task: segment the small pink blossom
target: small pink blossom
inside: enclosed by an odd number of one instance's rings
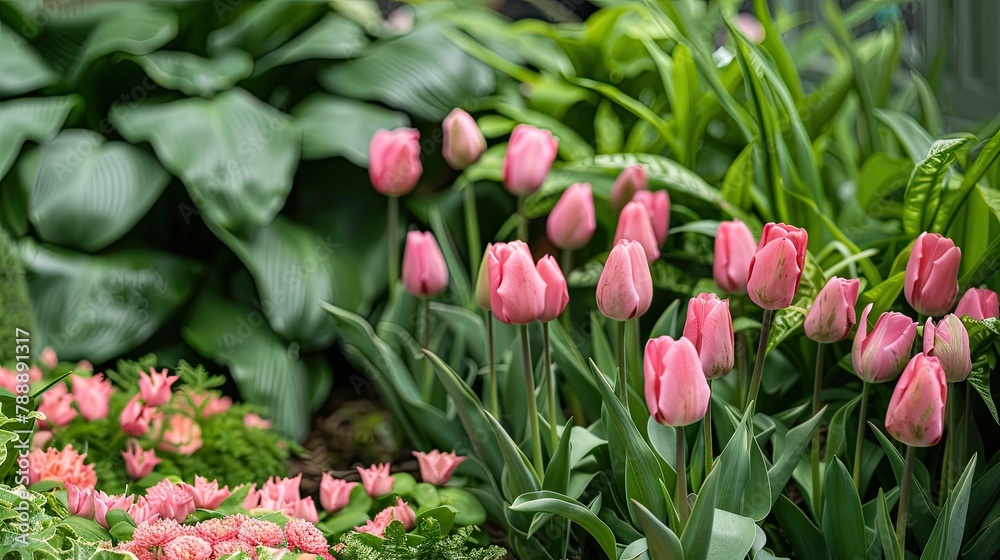
[[[358,532],[368,533],[379,537],[383,536],[385,530],[393,520],[392,510],[391,508],[387,508],[375,516],[375,518],[366,521],[365,525],[354,527],[354,530]]]
[[[101,373],[88,377],[73,374],[71,378],[72,392],[81,415],[88,421],[102,420],[108,416],[109,400],[114,390],[111,384]]]
[[[410,530],[414,528],[415,524],[415,513],[409,505],[400,498],[398,496],[396,505],[389,508],[391,510],[393,519],[401,522],[406,530]]]
[[[437,450],[434,450],[429,453],[413,452],[418,461],[421,477],[424,482],[436,485],[444,485],[451,477],[453,472],[465,459],[465,457],[460,457],[454,452],[443,453]]]
[[[106,529],[110,528],[106,519],[108,512],[112,510],[118,509],[127,511],[133,505],[134,496],[128,495],[109,495],[100,490],[94,493],[95,520]]]
[[[157,420],[163,416],[155,407],[149,406],[144,406],[140,400],[139,394],[135,394],[128,402],[122,411],[119,417],[119,422],[124,432],[128,435],[134,437],[140,437],[146,434],[152,421]]]
[[[49,347],[45,347],[42,351],[39,357],[39,363],[48,369],[54,369],[58,364],[58,358],[53,348]]]
[[[218,543],[236,539],[238,536],[239,530],[245,518],[243,515],[233,515],[225,517],[209,519],[198,523],[195,527],[199,536],[212,543]]]
[[[127,450],[120,453],[125,461],[126,471],[129,477],[133,480],[139,480],[149,475],[155,467],[162,460],[156,457],[155,450],[143,450],[137,441],[131,439],[127,445]]]
[[[159,512],[146,498],[141,496],[136,498],[135,502],[128,508],[128,513],[136,524],[149,523],[156,521],[159,517]]]
[[[358,482],[350,482],[332,477],[329,473],[324,472],[322,476],[320,487],[320,503],[325,510],[332,513],[339,511],[349,504],[351,491],[357,486]]]
[[[58,383],[47,390],[42,396],[42,401],[37,410],[45,416],[45,420],[40,420],[39,425],[44,428],[61,427],[71,422],[78,414],[76,410],[72,408],[73,398],[64,383]]]
[[[367,493],[374,498],[390,493],[395,479],[390,474],[390,466],[387,462],[382,464],[373,465],[366,469],[360,467],[356,467],[361,477],[363,485]]]
[[[67,493],[67,503],[68,509],[71,515],[92,519],[95,517],[94,490],[92,487],[81,487],[71,482],[64,482]]]
[[[81,360],[76,364],[75,370],[82,371],[93,372],[93,367],[92,363],[87,360]]]
[[[177,376],[172,376],[168,375],[168,370],[165,369],[160,372],[156,372],[155,368],[151,368],[150,373],[140,372],[139,386],[141,398],[147,406],[160,406],[170,401],[171,395],[171,386],[180,378]]]
[[[189,456],[202,447],[201,430],[197,423],[191,417],[181,414],[174,414],[169,417],[166,429],[162,434],[159,449]]]
[[[163,547],[164,560],[209,560],[212,556],[212,549],[211,545],[199,537],[190,535],[178,537],[172,540]]]
[[[268,420],[264,419],[255,413],[247,413],[243,419],[244,425],[249,428],[257,428],[267,430],[272,427],[272,423]]]
[[[71,445],[67,445],[62,451],[50,447],[44,451],[37,449],[30,452],[28,456],[29,472],[29,483],[34,484],[41,480],[54,480],[64,484],[71,483],[83,488],[93,488],[97,482],[97,478],[93,465],[84,464],[87,454],[78,454]]]
[[[282,541],[284,536],[280,527],[276,523],[252,518],[248,518],[243,521],[238,532],[238,538],[242,541],[253,546],[278,546]]]
[[[195,476],[195,485],[183,484],[184,489],[192,496],[195,507],[204,509],[213,510],[217,509],[225,499],[232,495],[227,486],[219,487],[217,480],[208,481],[205,477]]]

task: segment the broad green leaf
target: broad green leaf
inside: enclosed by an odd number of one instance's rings
[[[961,549],[969,505],[970,493],[973,486],[973,478],[976,468],[977,456],[973,455],[961,476],[949,495],[947,502],[944,506],[924,549],[921,559],[932,560],[955,560],[958,556]]]
[[[710,555],[716,519],[721,513],[729,513],[716,508],[720,476],[715,470],[707,478],[701,488],[681,536],[681,540],[685,554],[688,560],[704,560],[715,557]]]
[[[231,89],[236,83],[250,76],[254,68],[253,60],[245,52],[238,50],[227,50],[212,58],[205,58],[189,52],[161,50],[140,56],[128,57],[137,63],[156,84],[171,90],[178,90],[190,96],[212,97],[217,93]]]
[[[811,138],[818,138],[825,127],[831,124],[834,120],[854,86],[853,75],[849,68],[842,67],[830,73],[827,79],[802,99],[798,105],[800,116]]]
[[[841,455],[847,437],[847,422],[849,418],[853,420],[852,414],[856,406],[860,403],[861,395],[859,394],[839,408],[834,414],[829,425],[826,446],[826,454],[828,457],[837,455]]]
[[[233,14],[238,14],[227,26],[213,31],[208,35],[207,44],[210,53],[214,54],[235,48],[241,49],[257,58],[279,47],[300,34],[324,13],[329,13],[330,7],[321,2],[296,3],[274,2],[251,3],[245,7],[239,3],[224,2],[213,5],[214,16],[228,22]],[[362,4],[356,0],[351,4]]]
[[[541,489],[563,494],[568,492],[570,473],[573,466],[570,461],[571,457],[570,449],[572,432],[572,421],[568,421],[564,427],[557,446],[546,466]]]
[[[145,55],[151,53],[166,44],[177,35],[178,27],[177,15],[174,11],[162,9],[140,3],[122,4],[122,8],[99,20],[91,31],[78,56],[78,63],[73,74],[78,77],[88,66],[101,57],[120,52],[133,55]]]
[[[881,283],[868,290],[860,295],[858,305],[863,308],[869,303],[874,303],[873,308],[869,316],[873,320],[889,309],[898,297],[903,288],[905,280],[905,270],[892,275]]]
[[[827,536],[832,558],[866,558],[865,544],[866,540],[864,520],[860,500],[850,474],[838,458],[834,458],[827,469],[823,492],[824,503],[823,510],[823,531]]]
[[[486,411],[486,416],[489,422],[500,451],[503,456],[503,466],[505,474],[504,481],[505,497],[509,500],[526,493],[538,491],[540,475],[536,473],[531,463],[526,456],[496,419]]]
[[[62,126],[71,109],[80,102],[80,98],[74,96],[48,97],[15,99],[0,103],[0,126],[5,132],[0,138],[0,178],[4,177],[13,164],[25,141],[30,140],[40,144],[51,141]],[[0,30],[0,45],[4,39],[4,30]],[[0,76],[5,75],[0,69]]]
[[[616,114],[611,102],[607,99],[603,99],[598,106],[595,113],[594,124],[595,138],[598,152],[603,154],[618,153],[622,151],[624,139],[624,130],[621,121]]]
[[[526,493],[517,497],[509,507],[512,511],[530,513],[545,513],[565,518],[581,526],[593,536],[607,556],[613,560],[617,557],[615,542],[615,535],[607,525],[597,517],[595,513],[579,502],[559,493],[547,491],[539,491]]]
[[[877,152],[867,159],[861,168],[858,179],[857,200],[860,207],[872,217],[884,219],[898,217],[902,214],[902,208],[900,202],[914,168],[913,163],[907,159],[897,158],[882,152]]]
[[[194,288],[201,268],[194,263],[166,253],[147,250],[125,250],[98,256],[93,256],[42,246],[30,240],[23,240],[19,247],[26,271],[34,277],[30,286],[36,330],[40,330],[33,343],[52,346],[59,355],[67,359],[86,359],[98,363],[129,352],[144,342],[180,308]]]
[[[740,560],[746,557],[754,545],[757,531],[757,527],[751,518],[734,514],[723,510],[716,510],[712,533],[709,541],[708,558],[715,560]]]
[[[966,560],[993,560],[1000,549],[1000,517],[984,527],[968,539],[962,551],[962,557]]]
[[[383,108],[377,105],[334,96],[317,92],[297,105],[292,112],[302,131],[302,158],[307,160],[322,159],[340,156],[362,167],[368,167],[368,147],[371,139],[380,128],[390,130],[410,125],[406,114]]]
[[[793,62],[788,49],[775,22],[772,18],[769,7],[765,0],[753,0],[754,12],[765,32],[761,46],[771,57],[785,86],[788,90],[793,100],[797,102],[802,100],[803,94],[799,74]]]
[[[18,174],[29,193],[29,218],[41,238],[53,243],[92,252],[100,250],[117,240],[135,225],[153,205],[166,186],[170,177],[150,154],[123,142],[107,142],[98,133],[87,130],[66,130],[23,160]]]
[[[882,546],[886,560],[903,560],[903,554],[899,547],[899,543],[894,530],[894,525],[890,516],[885,496],[881,487],[878,492],[877,503],[877,513],[876,526]]]
[[[145,141],[151,142],[161,163],[184,182],[192,199],[204,218],[232,231],[249,231],[270,222],[283,205],[292,185],[292,179],[299,157],[300,132],[288,116],[258,100],[242,89],[232,89],[211,99],[187,99],[159,105],[144,103],[130,109],[122,107],[112,109],[110,118],[122,135],[134,143]]]
[[[958,209],[969,196],[976,185],[983,176],[992,166],[1000,154],[1000,131],[998,131],[983,147],[976,158],[966,171],[959,187],[956,191],[947,191],[942,201],[941,208],[933,223],[933,231],[946,232],[956,217]]]
[[[43,59],[23,37],[7,26],[0,25],[0,96],[6,97],[20,95],[55,83],[59,78],[58,74],[49,67]]]
[[[429,518],[435,519],[438,523],[442,534],[448,534],[455,523],[457,518],[457,509],[448,505],[443,505],[419,512],[416,516],[416,523],[420,523],[421,520]]]
[[[455,523],[460,526],[482,525],[486,521],[487,513],[483,505],[471,494],[463,489],[455,487],[438,488],[438,495],[442,505],[451,506],[457,510],[455,517]]]
[[[784,495],[782,494],[775,503],[774,512],[779,524],[782,528],[783,532],[796,555],[804,560],[832,560],[824,535],[799,508]]]
[[[345,64],[338,64],[318,74],[319,82],[330,91],[353,98],[382,102],[389,106],[430,121],[439,121],[455,107],[465,104],[472,99],[490,94],[494,88],[494,74],[488,67],[471,57],[446,37],[441,24],[426,24],[405,35],[378,43],[366,49],[364,55]]]
[[[753,183],[753,145],[747,145],[740,153],[729,167],[724,178],[721,190],[722,197],[725,202],[737,208],[744,210],[750,210],[752,201]]]
[[[766,466],[762,453],[753,433],[752,406],[744,414],[732,437],[726,445],[718,459],[713,472],[718,471],[720,478],[717,505],[719,509],[754,518],[756,520],[766,517],[772,503],[770,485]]]
[[[324,18],[277,49],[258,60],[253,71],[259,75],[275,67],[311,59],[346,59],[360,54],[370,42],[361,26],[354,22],[336,13],[329,13]]]
[[[902,112],[885,109],[876,109],[874,113],[876,117],[889,127],[905,150],[907,154],[915,164],[927,157],[934,139],[910,116]]]
[[[939,205],[942,194],[943,183],[951,165],[957,158],[956,152],[971,141],[970,136],[940,140],[932,144],[926,157],[916,164],[904,194],[902,220],[905,233],[911,237],[915,237],[930,228]]]
[[[638,501],[632,500],[646,539],[650,559],[665,560],[684,560],[685,556],[681,543],[675,533]]]
[[[785,437],[784,444],[781,449],[780,456],[775,457],[773,464],[767,471],[771,491],[770,496],[771,500],[768,506],[768,511],[787,484],[813,436],[819,428],[826,410],[826,405],[819,412],[810,419],[788,431]]]

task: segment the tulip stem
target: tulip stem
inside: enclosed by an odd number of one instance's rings
[[[900,549],[905,556],[905,539],[907,512],[911,483],[915,460],[915,448],[912,446],[907,446],[905,463],[902,480],[900,482],[899,504],[896,528],[896,534]]]
[[[556,411],[558,407],[557,402],[557,394],[555,374],[552,364],[551,357],[549,337],[549,325],[546,321],[543,325],[543,336],[544,352],[546,368],[546,375],[548,394],[548,418],[550,426],[550,435],[552,443],[551,449],[553,453],[558,444],[557,419]]]
[[[499,419],[499,401],[496,370],[494,340],[494,318],[491,311],[486,311],[487,319],[488,350],[489,352],[489,392],[490,412],[494,417]]]
[[[820,472],[820,440],[819,429],[812,437],[811,461],[812,471],[813,496],[814,502],[813,509],[817,520],[821,519],[822,499],[822,488]],[[815,416],[819,411],[821,403],[821,394],[823,371],[823,357],[824,343],[817,344],[816,362],[814,376],[813,398],[812,405],[812,415]]]
[[[422,298],[422,304],[421,306],[423,318],[422,335],[422,347],[429,350],[430,338],[430,313],[429,298]],[[431,367],[430,360],[425,357],[424,361],[423,384],[422,393],[424,402],[429,402],[432,396],[433,388],[433,372]]]
[[[738,405],[742,410],[745,406],[746,389],[747,359],[747,340],[745,329],[736,334],[736,352],[738,372],[737,373],[737,391]],[[739,296],[735,296],[736,314],[740,317],[744,316],[744,307],[743,298]]]
[[[770,309],[765,309],[763,314],[761,331],[759,344],[748,397],[747,406],[752,402],[756,401],[759,390],[767,348],[767,343],[773,317],[774,311]]]
[[[532,370],[528,325],[521,325],[522,349],[527,401],[527,409],[532,449],[532,457],[537,476],[541,476],[543,471],[539,422],[535,390],[535,382]]]
[[[942,484],[943,488],[939,498],[939,506],[945,504],[953,486],[954,470],[955,437],[957,433],[955,418],[955,398],[948,398],[945,404],[946,412],[946,420],[947,438],[945,443],[944,460],[942,470]],[[948,383],[948,392],[949,396],[954,395],[954,383]]]
[[[865,429],[867,418],[867,413],[870,383],[867,381],[863,381],[862,397],[859,414],[859,422],[857,432],[854,457],[853,476],[853,480],[860,493],[860,480],[862,460]]]
[[[388,196],[387,233],[388,272],[389,290],[390,297],[399,277],[398,231],[399,213],[399,202],[397,197]]]
[[[704,432],[705,467],[704,468],[705,477],[706,479],[712,470],[714,455],[713,449],[712,424],[712,402],[710,396],[708,405],[705,416],[703,420]],[[712,380],[708,378],[709,393],[711,393]]]
[[[628,387],[626,369],[626,321],[622,321],[618,323],[618,340],[619,344],[618,349],[619,383],[620,399],[627,413],[629,413],[628,404]]]
[[[480,260],[482,256],[481,240],[480,236],[477,207],[476,194],[471,185],[465,185],[464,207],[466,232],[470,267],[471,274],[476,274],[480,267]]]
[[[971,384],[967,382],[965,384],[965,395],[963,415],[963,426],[962,451],[961,460],[964,463],[969,454],[969,431],[971,403]]]
[[[676,475],[676,481],[674,497],[676,510],[679,516],[682,528],[685,525],[688,518],[687,495],[686,468],[685,434],[683,427],[675,427],[676,457],[675,455]]]
[[[517,203],[518,225],[517,227],[518,239],[527,243],[528,241],[528,221],[525,209],[524,200],[524,196],[517,196]]]
[[[561,268],[564,275],[568,280],[573,264],[573,251],[568,249],[563,249],[561,252]],[[567,304],[560,317],[560,321],[569,334],[571,327],[571,306]]]

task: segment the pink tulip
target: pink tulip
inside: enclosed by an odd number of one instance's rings
[[[943,432],[945,407],[947,400],[947,385],[944,371],[938,359],[934,357],[928,357],[921,353],[913,357],[906,366],[894,390],[888,406],[885,424],[887,431],[896,439],[908,445],[916,447],[927,447],[935,445],[941,438]]]
[[[682,427],[698,421],[705,416],[711,394],[697,351],[691,341],[685,337],[675,341],[667,335],[648,341],[645,349],[644,366],[644,384],[646,403],[650,413],[658,423],[676,427]]]
[[[139,480],[149,475],[155,467],[162,460],[156,457],[155,450],[143,450],[137,441],[131,439],[127,445],[127,450],[120,452],[125,462],[126,472],[132,480]]]
[[[386,196],[395,197],[403,196],[413,190],[417,184],[423,171],[420,159],[419,131],[411,128],[400,128],[392,131],[379,129],[372,138],[369,147],[369,174],[372,184],[377,191]]]
[[[54,369],[58,364],[58,359],[56,353],[52,347],[45,347],[42,351],[39,357],[39,362],[48,369]]]
[[[244,415],[243,422],[245,427],[267,430],[272,427],[272,423],[268,420],[264,419],[257,414],[253,413],[248,413]]]
[[[546,285],[538,272],[527,245],[520,241],[493,244],[488,256],[488,270],[491,308],[495,316],[501,321],[508,324],[527,324],[540,318],[545,311],[545,299]]]
[[[169,479],[165,479],[146,490],[146,498],[149,502],[158,512],[163,519],[171,519],[183,523],[187,516],[197,510],[193,499],[183,485],[175,485]]]
[[[641,204],[645,207],[650,218],[656,240],[659,246],[664,244],[667,238],[669,229],[670,205],[669,193],[665,190],[652,191],[646,190],[636,192],[632,200]]]
[[[135,496],[127,495],[109,495],[101,491],[96,491],[93,496],[94,504],[94,519],[99,524],[106,529],[110,528],[106,519],[108,512],[112,510],[118,509],[127,511],[133,502]]]
[[[919,313],[935,317],[943,315],[952,309],[958,292],[958,274],[961,257],[961,251],[952,240],[935,233],[924,232],[915,241],[906,267],[904,292],[907,302]]]
[[[713,276],[717,285],[728,293],[735,294],[745,294],[747,290],[747,276],[750,262],[756,250],[756,243],[753,235],[745,223],[735,220],[720,223],[714,243]]]
[[[443,120],[443,129],[444,137],[442,153],[445,159],[451,167],[457,170],[462,170],[478,160],[486,148],[486,141],[482,132],[472,117],[462,109],[456,108]]]
[[[863,311],[853,343],[852,362],[855,374],[866,381],[878,383],[893,380],[902,370],[911,356],[911,349],[916,333],[916,323],[904,314],[893,312],[882,313],[869,334],[867,327],[867,318],[874,305],[870,303]]]
[[[190,417],[183,414],[174,414],[168,417],[166,429],[162,434],[159,447],[161,450],[189,456],[202,447],[201,429],[197,423]]]
[[[85,377],[74,374],[71,376],[72,392],[76,403],[81,415],[88,421],[102,420],[108,416],[109,404],[110,397],[114,390],[110,382],[101,374],[96,374],[90,377]]]
[[[635,193],[648,189],[647,175],[645,169],[640,165],[633,165],[625,168],[618,176],[612,188],[611,195],[611,204],[612,210],[616,213],[620,213],[624,206],[631,201]]]
[[[150,422],[160,417],[160,413],[154,407],[148,406],[144,406],[140,401],[140,395],[136,393],[128,402],[120,414],[119,421],[124,432],[128,435],[134,437],[141,437],[147,432],[150,426]]]
[[[392,489],[394,481],[394,477],[389,474],[390,465],[387,462],[383,464],[373,465],[366,469],[360,467],[356,467],[361,477],[363,486],[370,497],[375,498],[390,493]]]
[[[514,195],[525,196],[534,192],[540,188],[551,168],[557,153],[558,141],[549,131],[540,129],[523,123],[514,128],[509,141],[503,164],[503,177],[506,188]]]
[[[382,537],[386,528],[394,520],[392,508],[387,508],[381,512],[372,520],[366,520],[365,525],[353,527],[356,532],[368,533],[378,537]]]
[[[639,242],[622,240],[618,242],[612,250],[603,269],[596,291],[596,300],[601,313],[614,320],[624,321],[643,315],[648,309],[652,300],[652,281],[644,250]]]
[[[87,360],[80,360],[77,364],[75,370],[82,371],[93,372],[93,365]]]
[[[692,342],[699,356],[706,379],[715,379],[724,376],[732,369],[734,362],[734,340],[732,320],[729,308],[729,300],[720,300],[716,294],[704,293],[690,300],[682,337]]]
[[[358,483],[334,478],[329,474],[324,472],[322,476],[320,488],[320,502],[323,508],[329,512],[334,513],[343,509],[349,504],[351,493]]]
[[[311,496],[299,500],[296,504],[294,509],[290,516],[296,518],[301,519],[313,524],[318,523],[318,513],[314,502]]]
[[[415,513],[408,504],[398,497],[397,498],[396,506],[391,506],[392,515],[394,520],[398,521],[403,524],[406,530],[410,530],[414,528],[415,524]]]
[[[84,518],[93,519],[95,515],[94,494],[94,488],[88,487],[81,487],[69,482],[64,483],[67,493],[67,506],[70,514]]]
[[[588,183],[577,183],[570,186],[561,196],[549,215],[547,221],[546,226],[548,237],[557,248],[568,250],[575,250],[584,247],[591,239],[596,229],[596,222],[593,198],[591,187]]]
[[[639,242],[643,248],[647,261],[652,264],[660,255],[659,246],[653,227],[652,221],[649,214],[641,203],[633,201],[626,204],[620,215],[615,236],[615,243],[625,239]]]
[[[448,271],[444,258],[433,234],[429,232],[410,231],[407,236],[403,259],[402,272],[402,280],[405,288],[413,295],[419,297],[434,297],[441,293],[448,287]]]
[[[935,325],[930,317],[926,321],[923,336],[923,352],[926,356],[938,358],[947,380],[952,383],[965,381],[972,369],[969,335],[967,329],[956,314],[947,314]]]
[[[569,300],[567,284],[559,266],[553,257],[545,254],[538,262],[536,268],[539,275],[545,284],[544,310],[537,320],[547,322],[556,319],[564,310]]]
[[[771,310],[781,309],[789,306],[793,301],[803,272],[808,238],[807,230],[774,222],[765,225],[756,251],[749,264],[747,278],[747,290],[750,298],[760,307]]]
[[[135,501],[127,510],[130,516],[137,525],[145,523],[152,523],[159,519],[159,511],[144,497],[136,497]]]
[[[440,486],[446,484],[459,464],[465,460],[465,457],[460,457],[454,452],[443,453],[437,450],[434,450],[428,453],[414,451],[413,455],[417,458],[421,475],[421,479],[425,482]]]
[[[64,383],[58,383],[44,392],[42,396],[42,401],[37,410],[46,417],[44,420],[39,421],[39,425],[43,428],[60,427],[67,425],[78,415],[77,411],[72,408],[73,398]]]
[[[142,400],[148,406],[155,407],[163,405],[170,401],[171,397],[171,386],[180,378],[177,376],[169,376],[166,368],[159,373],[151,367],[150,373],[140,372],[139,387]]]
[[[752,14],[741,12],[734,17],[734,26],[745,36],[747,40],[755,44],[760,44],[766,36],[766,32],[762,24]]]
[[[1000,305],[998,305],[998,297],[996,292],[988,289],[969,288],[963,296],[956,307],[955,314],[960,317],[967,315],[973,319],[981,321],[990,318],[1000,318]]]
[[[216,510],[232,493],[228,490],[228,485],[220,488],[217,480],[208,481],[206,477],[195,476],[195,485],[185,484],[181,485],[191,497],[196,508],[200,508],[210,510]]]
[[[491,310],[490,300],[491,296],[489,280],[489,256],[493,246],[493,243],[488,243],[482,258],[476,281],[476,303],[483,309],[487,311]]]
[[[818,294],[806,317],[804,324],[804,330],[807,337],[815,341],[823,343],[830,343],[845,339],[849,334],[856,321],[855,306],[858,300],[860,281],[856,279],[845,279],[837,277],[832,277]]]

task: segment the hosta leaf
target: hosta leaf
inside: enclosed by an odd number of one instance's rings
[[[16,99],[0,103],[0,128],[5,132],[0,137],[0,179],[4,176],[14,162],[25,140],[31,140],[37,143],[43,143],[51,140],[62,126],[70,110],[79,103],[79,98],[74,95],[64,97],[52,97]],[[0,43],[4,39],[0,35]],[[0,76],[4,75],[0,69]]]
[[[0,24],[0,96],[14,96],[29,92],[52,84],[58,80],[58,74],[50,68],[28,43],[25,39],[11,29]]]
[[[234,13],[239,13],[230,24],[209,34],[207,42],[209,51],[214,54],[233,48],[238,48],[250,54],[256,58],[277,48],[299,34],[325,11],[329,11],[329,7],[320,2],[268,2],[252,3],[244,8],[243,3],[223,1],[212,4],[214,16],[227,19]]]
[[[228,90],[241,80],[251,75],[254,67],[253,60],[245,52],[237,50],[228,50],[213,58],[205,58],[192,53],[177,51],[159,51],[144,55],[130,57],[159,85],[166,88],[180,91],[190,96],[212,97],[218,92]]]
[[[222,93],[212,100],[188,99],[160,105],[142,104],[133,108],[118,107],[111,110],[111,121],[130,142],[151,142],[162,164],[184,182],[193,200],[205,218],[232,231],[252,230],[271,221],[283,205],[290,189],[299,154],[300,132],[288,116],[258,100],[240,88]]]
[[[932,144],[926,157],[919,162],[914,169],[904,194],[902,220],[905,233],[911,237],[915,237],[930,227],[938,208],[942,194],[943,183],[951,165],[957,158],[956,152],[972,141],[970,136],[940,140]]]
[[[122,9],[110,13],[108,17],[101,18],[91,31],[78,57],[75,74],[79,73],[97,59],[107,55],[119,52],[135,55],[143,55],[153,52],[164,45],[176,36],[178,27],[177,16],[174,11],[161,9],[139,3],[122,4]]]
[[[369,42],[364,30],[356,23],[335,13],[330,13],[317,23],[274,51],[261,58],[256,64],[255,73],[260,74],[278,66],[311,59],[345,59],[360,54]]]
[[[302,158],[309,160],[341,156],[362,167],[368,167],[368,147],[373,134],[380,129],[393,129],[409,125],[409,119],[405,114],[387,109],[377,105],[334,96],[318,92],[294,107],[292,114],[300,124],[302,132]]]
[[[167,184],[169,176],[150,154],[124,142],[106,142],[98,133],[87,130],[67,130],[22,160],[21,181],[29,191],[28,206],[29,218],[42,238],[54,243],[88,251],[100,250],[117,240],[136,224],[152,206]]]
[[[42,246],[26,239],[19,247],[25,268],[34,278],[30,285],[36,328],[41,331],[41,339],[67,359],[87,359],[96,363],[126,353],[148,339],[180,306],[191,292],[200,270],[196,264],[162,252],[131,250],[98,256],[91,256]]]

